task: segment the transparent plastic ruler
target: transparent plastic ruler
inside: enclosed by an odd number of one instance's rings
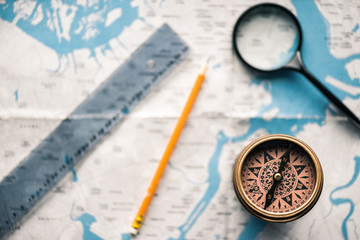
[[[0,183],[0,238],[4,237],[8,232],[16,227],[19,222],[54,185],[76,164],[119,122],[130,112],[132,108],[148,94],[153,86],[161,80],[186,57],[189,48],[168,25],[164,24],[137,50],[132,54],[130,58],[115,71],[94,93],[81,104],[38,146],[8,175]]]

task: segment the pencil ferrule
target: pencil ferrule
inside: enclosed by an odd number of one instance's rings
[[[132,227],[136,229],[139,229],[141,225],[143,220],[143,216],[139,214],[135,217],[135,218],[133,222]]]

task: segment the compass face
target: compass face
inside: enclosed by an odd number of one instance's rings
[[[294,147],[290,150],[289,159],[282,173],[283,178],[279,183],[275,189],[273,201],[265,210],[276,213],[280,212],[288,212],[296,209],[305,203],[310,197],[314,189],[316,178],[314,165],[307,153],[302,149],[298,147]],[[275,140],[257,147],[245,160],[241,173],[241,183],[245,193],[254,204],[263,209],[266,201],[266,195],[275,181],[273,176],[279,169],[281,162],[281,156],[283,156],[289,147],[289,143]]]
[[[258,213],[265,216],[265,220],[270,220],[268,218],[281,219],[278,221],[287,221],[287,216],[291,221],[295,215],[304,215],[315,203],[320,194],[322,185],[322,170],[316,156],[309,147],[293,137],[282,135],[278,136],[270,135],[270,139],[262,138],[261,141],[256,141],[248,146],[239,157],[235,167],[234,176],[234,183],[235,189],[239,198],[245,207],[253,213]]]

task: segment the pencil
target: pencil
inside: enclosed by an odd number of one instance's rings
[[[168,142],[167,146],[159,163],[156,171],[153,177],[149,187],[135,218],[132,224],[130,231],[131,235],[137,235],[143,221],[144,217],[152,198],[169,159],[178,139],[185,124],[188,116],[194,103],[198,93],[204,80],[207,69],[208,64],[208,60],[207,60],[198,76],[189,96],[181,114],[178,120],[171,136]]]

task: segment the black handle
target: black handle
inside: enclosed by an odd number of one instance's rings
[[[302,65],[300,69],[293,69],[301,73],[319,90],[338,108],[346,114],[347,116],[353,123],[356,127],[360,128],[360,119],[347,107],[331,92],[315,77],[305,68],[303,64]]]

